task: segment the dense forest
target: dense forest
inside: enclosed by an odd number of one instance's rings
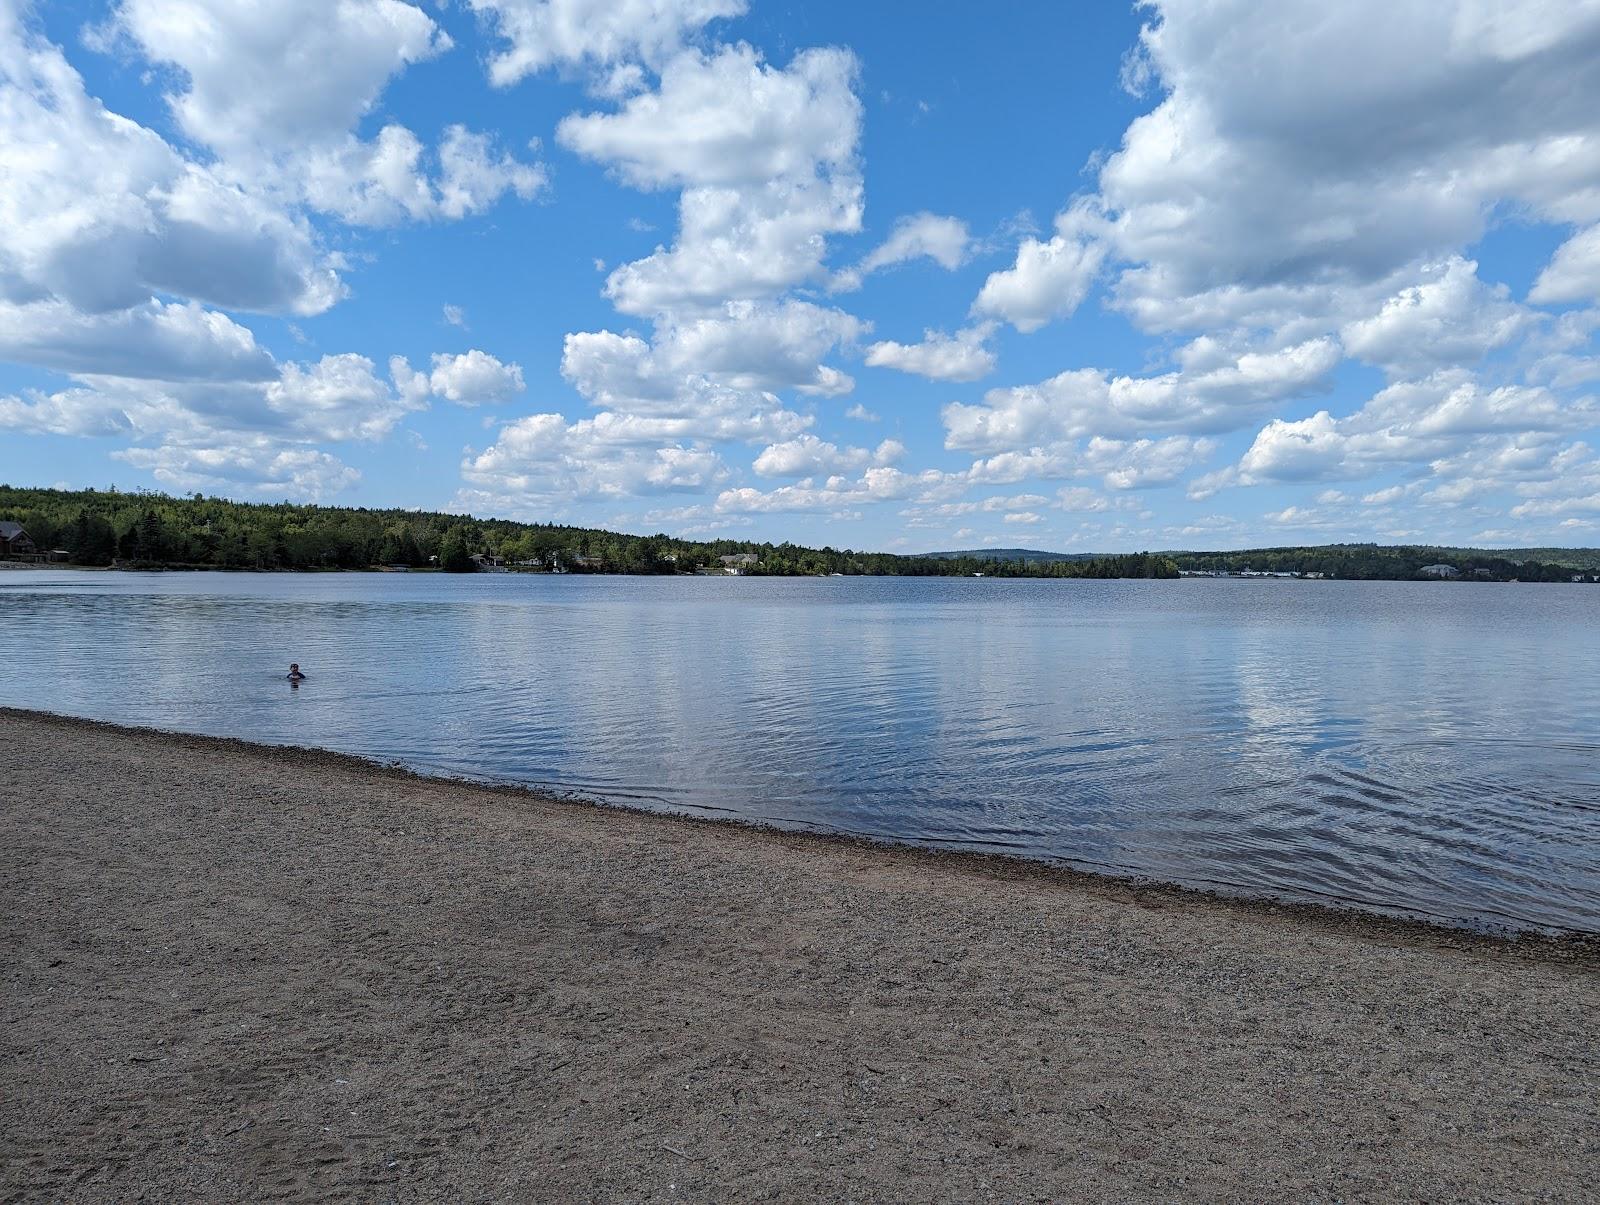
[[[977,550],[931,552],[923,555],[941,559],[975,558],[982,559],[1040,562],[1086,560],[1099,559],[1107,554],[1088,552],[1074,552],[1068,553],[1016,548],[994,548]]]
[[[21,522],[40,550],[61,550],[72,564],[106,566],[274,570],[369,569],[386,566],[471,572],[487,560],[528,571],[666,574],[721,569],[720,557],[751,554],[748,574],[777,576],[826,575],[1165,578],[1187,571],[1291,573],[1360,580],[1417,578],[1426,565],[1449,564],[1466,580],[1569,581],[1574,573],[1600,574],[1600,549],[1479,550],[1455,547],[1352,544],[1213,552],[1184,551],[1122,555],[1044,554],[1015,548],[912,556],[732,540],[691,541],[659,534],[642,536],[554,524],[533,524],[409,510],[242,503],[199,495],[173,496],[153,492],[67,491],[0,486],[0,519]]]
[[[0,520],[20,521],[40,550],[62,550],[69,561],[80,565],[261,570],[367,569],[389,565],[471,572],[487,557],[529,571],[667,574],[721,568],[720,557],[748,553],[756,558],[744,571],[758,575],[880,575],[1138,578],[1176,577],[1178,567],[1168,558],[1143,554],[1033,564],[971,553],[951,559],[728,540],[688,541],[661,535],[640,536],[552,524],[534,524],[396,509],[362,509],[288,504],[249,504],[198,495],[176,497],[152,492],[66,491],[0,486]]]
[[[1551,548],[1498,551],[1436,546],[1384,546],[1368,544],[1344,544],[1309,547],[1286,547],[1223,552],[1167,552],[1181,570],[1223,572],[1268,572],[1317,573],[1330,578],[1366,580],[1405,580],[1419,577],[1424,566],[1446,564],[1458,570],[1463,580],[1570,581],[1575,572],[1600,572],[1600,550]]]

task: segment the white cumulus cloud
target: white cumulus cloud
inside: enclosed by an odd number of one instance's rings
[[[996,365],[996,357],[986,344],[993,331],[993,324],[980,324],[952,334],[928,330],[920,343],[907,345],[892,341],[877,342],[867,348],[865,360],[869,366],[886,367],[935,380],[966,382],[980,379],[993,371]]]
[[[596,69],[611,68],[600,77],[612,83],[610,90],[621,91],[638,80],[637,63],[656,64],[683,45],[689,36],[713,20],[738,16],[746,10],[746,0],[467,0],[474,10],[489,19],[505,45],[490,60],[490,77],[495,84],[505,87],[552,66],[586,64]]]
[[[957,218],[923,212],[898,219],[886,240],[863,258],[858,264],[835,274],[831,285],[837,292],[858,289],[867,275],[920,258],[928,258],[947,271],[957,269],[965,261],[971,240],[967,225]]]
[[[404,220],[457,219],[486,210],[508,191],[527,200],[545,187],[545,170],[497,149],[488,136],[450,125],[436,152],[430,154],[409,128],[389,122],[371,142],[358,139],[353,128],[376,107],[380,95],[394,75],[451,49],[451,40],[421,8],[401,0],[276,0],[271,4],[239,4],[229,0],[120,0],[111,26],[153,62],[174,68],[181,82],[166,98],[182,131],[217,156],[218,170],[231,180],[294,200],[352,223],[386,226]]]
[[[884,465],[892,463],[904,455],[905,449],[898,441],[884,440],[874,452],[863,448],[837,446],[808,433],[785,442],[769,445],[756,457],[752,467],[756,473],[763,476],[795,478],[856,472],[872,464]]]
[[[433,354],[429,385],[434,394],[459,405],[472,406],[506,401],[526,389],[521,367],[514,363],[504,363],[494,356],[476,348],[465,353],[453,355],[439,353]]]
[[[974,315],[1005,320],[1022,332],[1034,332],[1053,319],[1070,315],[1082,303],[1107,253],[1100,234],[1101,220],[1088,205],[1079,205],[1062,212],[1056,219],[1056,234],[1046,242],[1030,237],[1020,244],[1013,267],[989,275],[972,307]]]

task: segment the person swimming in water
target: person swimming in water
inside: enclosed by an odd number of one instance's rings
[[[287,677],[288,680],[293,683],[298,683],[306,679],[306,675],[302,673],[297,663],[291,663]]]

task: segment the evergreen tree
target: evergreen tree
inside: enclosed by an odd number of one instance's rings
[[[444,534],[440,545],[439,562],[441,569],[447,572],[475,572],[476,564],[471,558],[471,551],[464,535],[459,528],[453,528]]]

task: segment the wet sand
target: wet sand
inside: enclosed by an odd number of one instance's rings
[[[939,1199],[1591,1199],[1600,1169],[1600,958],[1593,943],[1500,940],[1350,914],[1236,903],[989,858],[931,853],[603,809],[413,776],[330,754],[141,732],[0,709],[0,1199],[76,1200]]]

